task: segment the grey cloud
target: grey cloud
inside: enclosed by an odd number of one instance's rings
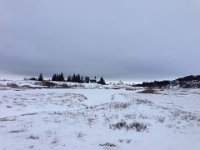
[[[87,74],[91,76],[97,75],[98,76],[102,75],[110,79],[125,79],[130,80],[157,79],[168,78],[190,74],[200,74],[200,68],[196,66],[200,64],[199,56],[200,54],[200,12],[199,8],[200,4],[197,0],[187,1],[177,0],[161,1],[157,0],[153,1],[143,0],[139,1],[133,0],[122,1],[116,0],[106,1],[108,0],[97,1],[87,0],[83,1],[79,0],[75,1],[71,0],[67,1],[63,0],[56,1],[52,0],[29,1],[23,0],[16,1],[6,0],[0,0],[0,72],[10,72],[10,73],[24,76],[29,75],[34,75],[42,72],[49,77],[52,73],[63,71],[66,75],[70,73],[80,73]]]

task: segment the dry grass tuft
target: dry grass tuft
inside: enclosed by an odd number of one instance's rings
[[[13,118],[9,118],[5,117],[4,118],[0,118],[0,122],[11,121],[15,121],[17,119]]]
[[[36,140],[40,138],[38,137],[40,136],[31,134],[27,139],[31,139]]]
[[[116,147],[117,145],[110,143],[106,142],[108,143],[103,144],[99,144],[99,146],[110,147]]]
[[[37,115],[39,113],[36,112],[34,113],[28,113],[20,115],[21,116],[26,116],[33,115]]]
[[[12,130],[8,132],[10,133],[17,133],[24,132],[24,129],[16,129],[18,130]]]
[[[117,129],[121,129],[132,130],[136,130],[137,132],[141,132],[146,130],[147,129],[147,125],[143,123],[138,122],[134,122],[130,124],[128,124],[124,121],[123,120],[115,124],[113,124],[111,125],[111,129],[115,129],[113,130]]]

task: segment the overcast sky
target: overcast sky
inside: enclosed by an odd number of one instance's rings
[[[170,78],[193,74],[200,74],[200,0],[14,0],[0,0],[0,72],[1,76],[9,75],[30,76],[38,75],[41,71],[46,76],[50,76],[55,72],[62,72],[66,75],[74,73],[79,73],[91,76],[103,76],[108,79],[119,80],[149,80]]]

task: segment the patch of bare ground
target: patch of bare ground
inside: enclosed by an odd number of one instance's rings
[[[146,89],[137,93],[151,94],[158,94],[158,91],[153,89]]]

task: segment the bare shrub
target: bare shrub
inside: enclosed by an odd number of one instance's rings
[[[39,139],[39,136],[31,134],[27,139],[31,139],[35,140]]]
[[[56,137],[52,140],[51,144],[55,144],[59,142],[57,137]]]
[[[90,127],[95,121],[95,119],[93,118],[87,118],[88,123],[87,123]]]
[[[137,99],[136,102],[137,105],[143,104],[147,105],[151,105],[154,104],[150,101],[145,99],[146,100]]]
[[[126,139],[126,143],[128,144],[132,142],[132,140],[130,139]]]
[[[86,135],[82,132],[78,132],[77,134],[77,138],[80,140],[83,140]]]
[[[113,129],[121,129],[126,127],[127,125],[127,123],[126,122],[122,120],[122,121],[112,125]]]
[[[129,126],[127,126],[128,131],[130,129],[136,129],[137,132],[139,132],[143,131],[147,129],[147,125],[146,125],[142,123],[136,122],[131,123]]]
[[[113,106],[115,109],[123,109],[127,108],[132,104],[128,103],[114,103]]]
[[[136,119],[136,114],[126,114],[125,113],[124,118],[130,119],[134,120],[132,119]]]
[[[125,141],[123,139],[119,139],[119,142],[122,143]]]
[[[185,121],[188,122],[194,121],[199,122],[200,118],[199,116],[190,112],[179,110],[174,110],[176,111],[171,111],[171,116],[172,114],[171,120],[173,120],[180,119]]]
[[[132,142],[132,139],[128,139],[124,140],[125,139],[121,139],[117,140],[121,143],[127,142],[126,143],[128,144]]]
[[[30,144],[29,149],[33,149],[34,147],[35,146],[31,145]]]
[[[144,119],[148,119],[148,116],[144,115],[145,114],[141,114],[140,113],[139,118]]]
[[[157,117],[157,121],[161,123],[164,123],[165,119],[165,117],[159,117],[161,116]]]
[[[130,123],[132,124],[127,124],[126,122],[122,120],[122,121],[115,124],[113,124],[111,125],[111,129],[123,129],[123,128],[127,130],[132,130],[130,129],[135,130],[138,132],[141,132],[146,130],[147,129],[147,125],[143,123],[136,122]]]

